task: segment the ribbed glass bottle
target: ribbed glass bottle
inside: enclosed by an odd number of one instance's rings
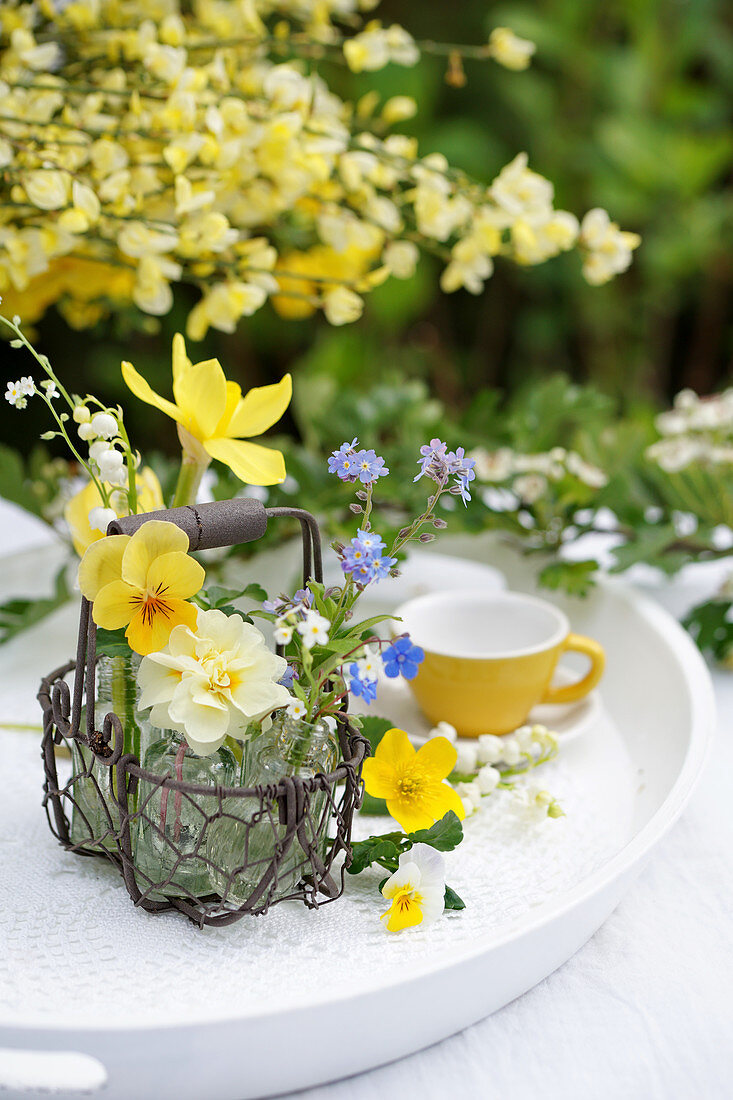
[[[115,798],[115,777],[112,769],[102,760],[96,758],[90,748],[79,739],[72,741],[72,778],[69,789],[73,802],[70,833],[72,842],[77,845],[115,850],[120,823],[119,812]],[[136,653],[121,656],[99,656],[95,673],[94,730],[101,733],[106,713],[113,712],[120,718],[124,732],[124,753],[133,753],[140,759],[151,740],[152,728],[146,716],[137,712],[137,673],[141,659]],[[81,712],[80,733],[86,736],[87,706],[86,702]]]
[[[190,793],[162,787],[150,780],[141,780],[138,793],[138,819],[133,841],[133,853],[138,887],[152,899],[174,896],[196,898],[215,892],[207,861],[207,834],[213,825],[209,819],[219,811],[219,798],[214,789],[218,787],[234,787],[238,781],[238,765],[234,754],[224,745],[208,756],[197,756],[179,732],[158,730],[158,738],[149,748],[143,760],[143,769],[161,778],[167,777],[193,785],[212,788],[212,795]]]
[[[213,822],[209,832],[207,847],[215,890],[229,905],[240,907],[267,874],[268,880],[261,899],[275,900],[292,892],[308,868],[307,858],[296,836],[278,863],[276,873],[270,876],[274,854],[286,835],[287,827],[279,822],[277,802],[261,805],[258,798],[225,800],[224,816]],[[244,787],[275,787],[284,777],[295,776],[306,779],[333,771],[339,760],[339,746],[335,733],[323,718],[310,722],[294,719],[282,712],[275,716],[269,730],[246,744],[243,759],[241,783]],[[328,796],[322,791],[308,796],[309,835],[316,839],[321,855],[327,850],[330,815],[324,813]]]

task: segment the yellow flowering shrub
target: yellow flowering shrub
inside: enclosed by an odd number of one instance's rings
[[[11,311],[31,322],[56,303],[72,325],[84,328],[108,312],[131,305],[155,317],[171,310],[174,283],[194,284],[202,293],[188,318],[187,335],[198,341],[212,327],[228,333],[270,299],[283,317],[303,317],[321,309],[332,325],[346,324],[361,316],[364,295],[386,278],[410,278],[421,247],[443,258],[443,291],[481,291],[497,256],[532,265],[577,246],[587,280],[597,285],[627,268],[639,238],[619,230],[603,211],[592,211],[581,226],[574,213],[554,209],[552,184],[531,169],[521,153],[488,186],[469,179],[438,154],[421,157],[415,140],[390,130],[417,110],[409,96],[395,96],[382,105],[372,92],[355,105],[335,96],[317,70],[319,59],[339,60],[355,72],[378,70],[388,64],[412,67],[433,44],[416,42],[405,28],[372,20],[362,25],[360,11],[375,6],[370,0],[201,0],[190,5],[168,0],[75,0],[65,5],[37,0],[0,5],[0,293]],[[528,66],[535,46],[500,26],[484,45],[451,50],[449,64],[456,80],[463,57],[494,60],[516,71]]]

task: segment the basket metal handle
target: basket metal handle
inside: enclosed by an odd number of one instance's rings
[[[151,520],[160,520],[175,523],[189,536],[189,550],[194,551],[238,545],[258,540],[266,533],[268,518],[287,517],[300,521],[303,544],[303,564],[304,586],[311,577],[320,583],[323,579],[320,534],[315,518],[304,509],[288,507],[265,508],[260,501],[250,498],[235,499],[154,511],[112,520],[107,529],[107,535],[132,535],[145,523]]]

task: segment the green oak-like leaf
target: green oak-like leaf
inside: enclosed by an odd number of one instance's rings
[[[356,842],[352,847],[352,861],[347,869],[348,873],[355,875],[360,873],[377,860],[388,860],[396,867],[400,852],[399,843],[403,834],[396,833],[380,836],[371,837],[364,841]]]
[[[448,811],[444,817],[437,821],[427,829],[418,830],[406,835],[412,844],[425,843],[440,851],[451,851],[460,844],[463,838],[463,830],[460,820],[453,811]]]

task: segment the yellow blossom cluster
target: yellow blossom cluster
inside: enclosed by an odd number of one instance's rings
[[[193,0],[72,0],[62,5],[46,0],[0,5],[0,292],[9,311],[31,322],[55,303],[74,327],[85,327],[111,311],[133,306],[154,318],[171,310],[174,284],[185,282],[201,292],[187,320],[187,336],[200,340],[211,327],[228,333],[269,299],[284,317],[305,317],[320,309],[334,326],[359,318],[365,294],[389,277],[410,278],[423,249],[443,259],[442,289],[480,292],[498,254],[521,264],[535,264],[578,245],[588,281],[597,284],[626,268],[639,238],[619,231],[602,210],[587,214],[582,233],[575,215],[554,209],[552,183],[529,169],[525,153],[506,166],[489,186],[472,181],[437,153],[421,158],[416,141],[390,129],[415,113],[415,101],[399,95],[382,104],[374,91],[354,105],[334,95],[318,71],[319,60],[339,60],[355,72],[416,63],[429,44],[417,43],[402,26],[360,21],[373,0]],[[526,68],[534,46],[499,27],[484,46],[465,47],[463,57],[493,58],[510,69]]]

